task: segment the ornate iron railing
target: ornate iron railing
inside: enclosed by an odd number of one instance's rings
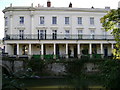
[[[15,34],[11,34],[13,35],[5,35],[7,36],[3,39],[6,40],[113,40],[114,38],[114,36],[110,35],[87,35],[81,34],[83,35],[73,34],[68,34],[70,35],[66,34],[68,35],[64,34],[44,34],[46,35],[40,34],[42,35],[34,34],[35,35],[27,34],[21,35]]]

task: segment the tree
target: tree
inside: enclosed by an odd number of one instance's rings
[[[108,12],[105,16],[101,18],[101,21],[102,25],[106,31],[112,30],[111,34],[114,36],[116,43],[116,45],[114,46],[116,46],[113,51],[113,55],[115,56],[115,59],[120,59],[120,8],[116,9],[117,10],[113,9],[109,11]]]

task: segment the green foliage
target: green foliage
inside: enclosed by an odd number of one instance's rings
[[[100,73],[101,77],[102,81],[103,81],[103,85],[108,88],[120,88],[119,82],[120,84],[120,62],[117,60],[106,60],[102,62],[100,66],[101,75]]]
[[[112,30],[112,33],[110,33],[114,36],[116,43],[116,51],[113,53],[116,57],[116,59],[120,59],[120,8],[116,10],[113,9],[108,12],[105,16],[101,18],[101,21],[102,25],[106,31]]]
[[[3,89],[7,90],[7,89],[11,90],[15,89],[16,90],[21,90],[21,89],[24,85],[24,83],[20,81],[20,79],[16,76],[15,72],[13,75],[9,76],[5,74],[2,75],[2,89],[5,90]]]
[[[85,64],[86,60],[81,59],[83,60],[75,60],[67,62],[65,66],[66,67],[66,71],[67,75],[73,77],[80,76],[82,73],[82,69],[84,65],[84,62]]]
[[[31,68],[33,70],[31,71],[42,73],[44,70],[46,66],[46,65],[45,61],[37,59],[36,60],[32,60],[28,61],[28,68]]]

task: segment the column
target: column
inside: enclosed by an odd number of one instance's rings
[[[28,56],[30,60],[31,58],[31,44],[29,44],[29,56]]]
[[[54,55],[53,59],[56,59],[56,44],[54,42]]]
[[[78,52],[78,58],[81,58],[80,51],[80,44],[77,44]]]
[[[89,46],[89,50],[90,58],[92,58],[92,44],[90,42]]]
[[[66,60],[68,57],[68,44],[66,44]]]
[[[44,55],[43,57],[44,54],[44,50],[43,52],[44,49],[43,46],[43,42],[41,45],[41,59],[44,59]]]
[[[8,53],[8,48],[7,50],[8,46],[7,43],[6,45],[5,43],[5,53]]]
[[[17,55],[19,58],[19,44],[17,42]]]
[[[101,43],[101,56],[103,59],[103,43]]]
[[[112,42],[111,47],[111,56],[113,56],[113,52],[114,46]]]
[[[111,45],[111,48],[113,51],[114,47],[113,42]]]

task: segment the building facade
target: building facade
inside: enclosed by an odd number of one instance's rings
[[[99,55],[103,57],[104,56],[111,56],[112,54],[112,49],[114,48],[115,40],[114,42],[114,37],[112,36],[110,31],[106,32],[103,28],[101,23],[100,22],[100,18],[107,14],[107,12],[111,9],[108,7],[104,8],[93,8],[95,7],[89,8],[73,8],[71,2],[69,6],[70,7],[51,7],[51,3],[49,0],[47,3],[47,7],[41,7],[39,4],[37,7],[33,7],[32,3],[31,6],[27,7],[16,7],[11,5],[3,10],[5,22],[5,38],[4,36],[5,51],[9,56],[26,57],[38,56],[43,59],[44,58],[49,58],[51,57],[55,59],[58,58],[80,58],[83,56],[87,55],[91,57]]]

